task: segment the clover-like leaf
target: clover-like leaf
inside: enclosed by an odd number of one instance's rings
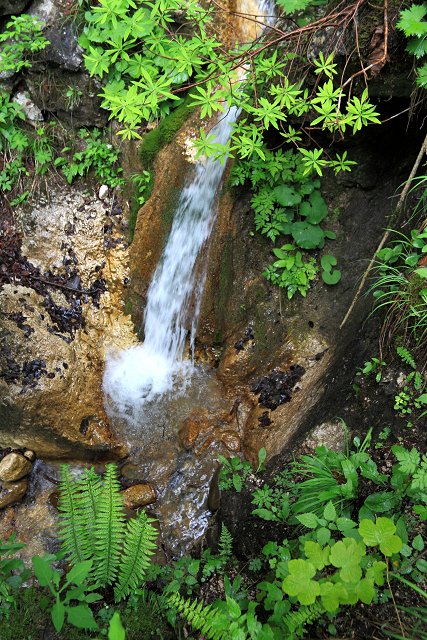
[[[312,579],[316,572],[315,568],[312,563],[301,559],[297,559],[288,561],[289,575],[283,580],[282,587],[284,592],[291,596],[296,596],[302,605],[308,605],[313,604],[320,593],[320,588],[319,583]]]
[[[360,565],[360,561],[366,552],[364,544],[356,541],[351,538],[345,538],[342,540],[335,543],[331,549],[329,561],[334,566],[340,569],[340,577],[345,582],[356,582],[361,579],[362,572]]]
[[[296,205],[300,203],[302,198],[300,194],[294,189],[286,185],[280,185],[274,189],[273,193],[277,202],[281,205],[285,207],[291,207]]]
[[[323,548],[316,542],[310,541],[306,541],[304,547],[304,551],[307,558],[313,565],[317,570],[321,570],[328,564],[330,548],[328,546]]]
[[[322,605],[324,606],[325,610],[332,613],[338,609],[340,603],[345,603],[348,597],[347,591],[344,585],[340,583],[325,582],[320,585],[320,592]]]
[[[375,523],[367,519],[363,519],[360,523],[358,530],[365,544],[369,546],[379,546],[381,552],[386,556],[391,556],[395,553],[398,553],[402,547],[403,543],[400,537],[395,535],[396,527],[391,519],[383,517],[380,517],[376,519]]]
[[[382,561],[374,561],[371,567],[366,570],[366,577],[373,581],[376,585],[383,586],[384,584],[384,572],[387,565]]]

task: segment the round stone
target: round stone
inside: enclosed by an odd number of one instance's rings
[[[4,457],[0,462],[0,481],[9,482],[14,482],[19,480],[28,475],[32,469],[32,464],[28,459],[19,453],[13,452]]]
[[[12,504],[21,500],[24,496],[28,488],[28,481],[24,479],[17,482],[9,483],[4,481],[0,486],[0,510]]]

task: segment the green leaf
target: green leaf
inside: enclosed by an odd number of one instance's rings
[[[285,207],[292,207],[300,203],[302,198],[300,194],[296,192],[294,188],[284,185],[276,187],[273,191],[274,197],[279,204]]]
[[[330,272],[326,271],[322,271],[321,275],[324,282],[328,285],[334,285],[338,283],[341,279],[341,271],[339,270],[334,270]]]
[[[363,543],[357,542],[351,538],[344,538],[344,539],[335,543],[331,549],[329,561],[332,565],[340,569],[340,577],[345,582],[357,582],[360,578],[362,574],[360,566],[360,561],[366,552],[365,547]]]
[[[34,570],[35,575],[41,587],[46,587],[50,583],[54,575],[54,571],[49,564],[50,563],[38,556],[32,557],[32,562]]]
[[[417,551],[422,552],[424,548],[424,542],[423,537],[419,534],[413,539],[412,543],[412,547],[417,550]]]
[[[323,219],[327,217],[328,213],[328,208],[319,190],[315,190],[310,196],[308,201],[301,202],[300,210],[300,214],[305,217],[307,222],[311,224],[316,224],[320,223]]]
[[[328,564],[329,554],[329,548],[328,546],[322,549],[318,543],[311,541],[306,541],[304,547],[304,551],[307,558],[317,570],[321,570]]]
[[[382,553],[386,556],[391,556],[395,553],[398,553],[402,547],[402,541],[399,537],[395,535],[396,527],[391,519],[383,517],[380,517],[376,519],[375,523],[370,520],[365,519],[361,521],[358,530],[366,545],[371,546],[379,546]]]
[[[51,610],[51,617],[53,624],[55,628],[58,633],[60,632],[63,626],[65,615],[65,607],[63,603],[59,600],[59,596],[57,596],[57,599]]]
[[[311,529],[315,529],[318,525],[319,521],[317,516],[313,513],[305,513],[303,514],[295,516],[297,520],[307,528]]]
[[[292,236],[297,244],[304,249],[308,249],[321,248],[324,243],[324,235],[323,231],[319,226],[310,224],[306,222],[300,221],[292,224]]]
[[[423,278],[427,278],[427,267],[421,267],[415,270],[415,274]]]
[[[125,631],[121,621],[119,612],[115,611],[109,623],[108,640],[125,640]]]
[[[83,583],[89,574],[92,567],[93,561],[91,560],[87,560],[76,564],[69,572],[66,577],[68,583],[73,583],[79,585]]]
[[[98,625],[95,620],[92,612],[87,605],[80,605],[73,607],[67,607],[67,618],[69,623],[78,628],[95,630],[98,629]]]
[[[328,521],[332,522],[336,520],[336,510],[332,502],[330,500],[325,507],[323,513],[323,517]]]
[[[313,604],[320,593],[320,587],[318,583],[312,579],[316,572],[315,568],[310,562],[300,559],[288,561],[289,575],[283,580],[282,587],[284,592],[291,596],[296,596],[302,605],[308,605]]]

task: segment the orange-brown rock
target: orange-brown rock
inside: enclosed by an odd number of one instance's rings
[[[184,449],[189,450],[193,449],[198,438],[201,433],[207,433],[211,425],[207,411],[194,410],[184,422],[183,425],[179,431],[178,436],[179,443]]]
[[[157,498],[155,489],[149,484],[136,484],[126,489],[121,492],[125,508],[134,509],[146,506],[155,502]]]

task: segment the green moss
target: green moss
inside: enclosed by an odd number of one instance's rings
[[[158,152],[167,144],[171,142],[176,134],[193,111],[194,107],[187,106],[190,100],[188,97],[178,107],[162,120],[158,126],[144,136],[140,149],[140,156],[142,164],[145,169],[151,169]]]

